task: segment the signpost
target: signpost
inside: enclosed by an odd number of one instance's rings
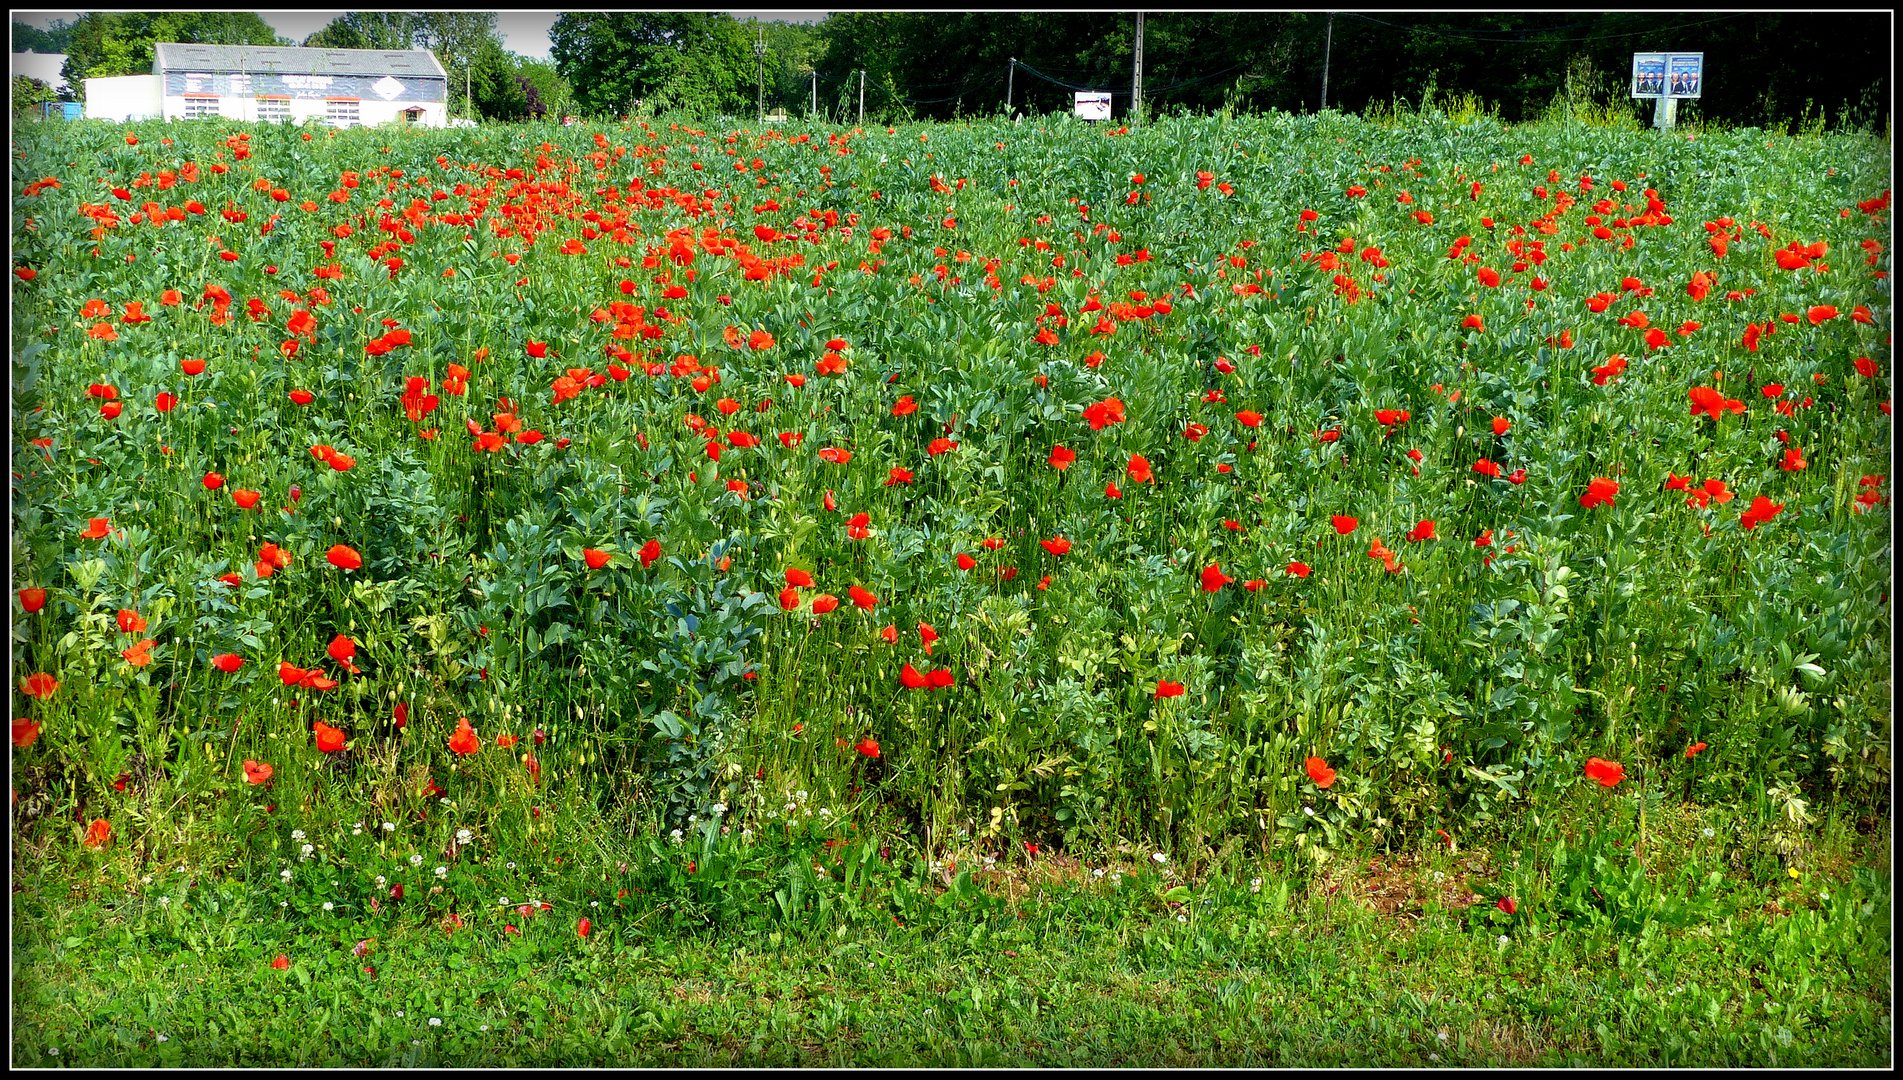
[[[1088,121],[1109,120],[1111,116],[1112,93],[1107,92],[1077,92],[1074,96],[1074,109],[1076,117]]]
[[[1631,96],[1636,99],[1651,99],[1656,101],[1654,127],[1668,131],[1674,123],[1677,101],[1682,100],[1696,100],[1702,96],[1703,52],[1683,53],[1634,53],[1632,75]]]

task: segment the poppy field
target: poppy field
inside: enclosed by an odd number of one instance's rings
[[[758,867],[767,911],[791,918],[824,890],[750,850],[853,851],[832,879],[892,858],[1028,866],[1057,857],[1198,869],[1268,863],[1315,873],[1342,852],[1561,846],[1547,894],[1488,897],[1501,922],[1607,916],[1609,879],[1564,879],[1566,837],[1638,852],[1674,808],[1718,808],[1753,822],[1753,851],[1797,876],[1816,819],[1887,821],[1891,762],[1891,182],[1887,144],[1866,136],[1654,131],[1322,116],[1165,118],[1138,128],[1041,121],[753,130],[661,121],[444,131],[179,124],[34,124],[14,132],[12,262],[12,793],[16,848],[76,871],[114,859],[131,878],[175,861],[320,888],[363,918],[405,902],[461,929],[486,862],[561,859],[576,821],[602,822],[595,862],[649,864],[714,910]]]

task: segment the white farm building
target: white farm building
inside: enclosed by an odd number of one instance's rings
[[[87,80],[87,117],[122,121],[156,117],[168,120],[213,117],[255,122],[320,120],[338,128],[401,122],[432,127],[447,127],[447,73],[429,50],[365,50],[157,43],[152,75]]]

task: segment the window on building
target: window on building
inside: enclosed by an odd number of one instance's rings
[[[286,97],[259,97],[256,101],[256,117],[259,122],[282,122],[290,120],[290,99]]]
[[[359,102],[357,99],[331,99],[326,101],[326,119],[333,127],[351,127],[360,124]]]
[[[220,115],[220,99],[215,96],[188,96],[184,98],[183,115],[185,119],[216,117]]]

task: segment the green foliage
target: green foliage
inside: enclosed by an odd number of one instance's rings
[[[747,114],[756,72],[752,44],[738,21],[724,12],[620,13],[564,13],[551,28],[551,56],[559,72],[575,89],[577,103],[590,116],[615,116],[631,111],[637,102],[648,115],[674,110],[700,115]]]
[[[64,19],[53,19],[45,29],[16,20],[12,22],[11,31],[12,50],[51,54],[65,53],[72,36],[73,23]]]
[[[11,101],[13,114],[19,117],[38,117],[42,103],[55,102],[61,100],[58,94],[43,81],[22,75],[13,76]]]

